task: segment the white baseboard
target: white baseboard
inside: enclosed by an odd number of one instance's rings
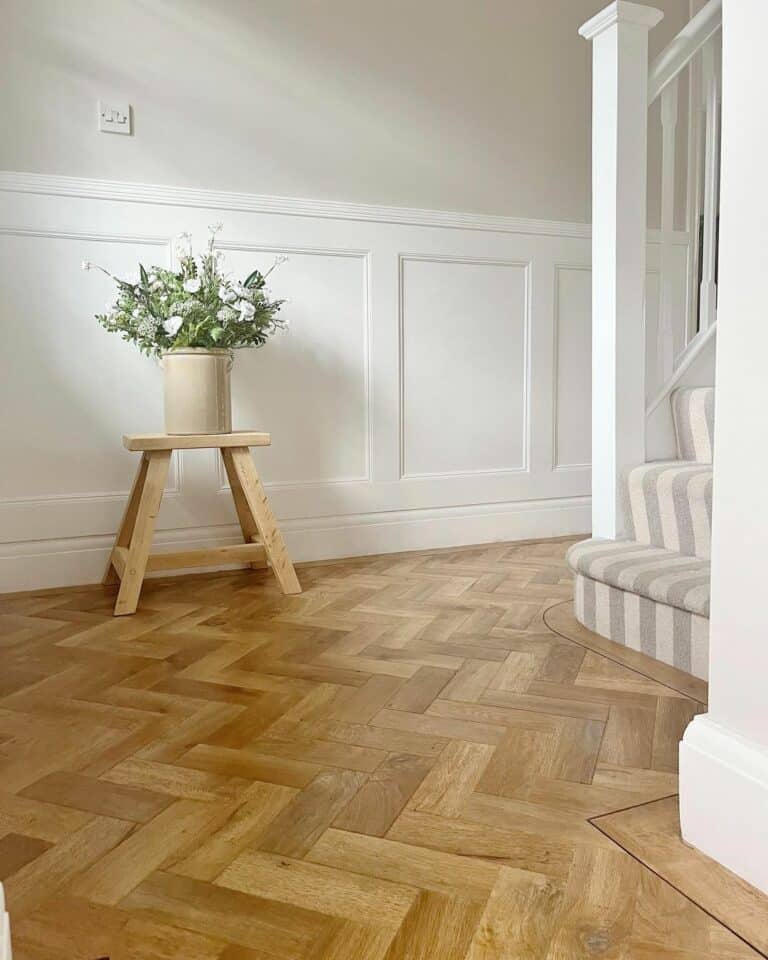
[[[721,726],[704,715],[695,718],[686,730],[680,746],[680,814],[683,839],[763,892],[768,894],[768,829],[765,824],[768,807],[768,751]]]
[[[296,562],[539,538],[584,534],[591,528],[591,502],[589,496],[520,502],[401,511],[281,522],[281,526],[291,554]],[[4,591],[11,592],[100,582],[112,542],[111,537],[98,536],[11,544],[0,548],[0,578]],[[160,548],[193,549],[238,542],[238,530],[233,525],[157,532],[156,544]]]

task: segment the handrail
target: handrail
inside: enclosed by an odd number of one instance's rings
[[[709,342],[716,337],[717,321],[707,328],[699,332],[689,343],[677,360],[677,365],[674,371],[657,391],[655,395],[646,407],[646,417],[650,416],[670,395],[687,371]]]
[[[708,0],[704,7],[694,16],[654,61],[649,69],[648,92],[648,104],[652,104],[665,88],[686,66],[693,57],[722,25],[722,0]]]

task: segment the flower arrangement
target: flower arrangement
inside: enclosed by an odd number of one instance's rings
[[[191,236],[187,233],[180,235],[177,243],[178,271],[153,266],[148,269],[140,264],[137,282],[120,279],[99,265],[86,261],[81,264],[84,270],[97,269],[113,279],[118,285],[117,299],[107,313],[97,315],[96,319],[107,331],[120,333],[124,340],[135,343],[144,354],[157,356],[169,351],[182,348],[227,349],[262,346],[272,333],[286,324],[278,315],[284,300],[270,300],[265,282],[274,267],[287,258],[277,258],[266,274],[254,269],[242,283],[232,279],[221,270],[221,252],[214,250],[216,236],[222,225],[211,226],[206,251],[197,258],[193,254]]]

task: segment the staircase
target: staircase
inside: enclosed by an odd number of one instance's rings
[[[586,628],[706,680],[708,665],[710,554],[712,502],[712,458],[714,427],[714,387],[678,389],[670,397],[679,459],[642,463],[627,470],[622,478],[622,513],[624,540],[592,539],[574,545],[568,553],[568,562],[576,577],[575,616]]]
[[[567,557],[576,579],[575,616],[594,632],[706,680],[708,673],[709,614],[715,354],[717,319],[717,259],[719,195],[722,0],[691,0],[692,18],[649,65],[647,36],[663,18],[663,12],[647,5],[621,0],[611,3],[582,26],[579,33],[593,44],[592,186],[592,538],[571,548]],[[649,107],[658,102],[660,126],[660,203],[657,259],[646,260],[650,249],[647,212]],[[679,100],[687,96],[686,218],[682,232],[675,195],[680,157],[676,155]],[[674,244],[684,243],[688,256],[682,292]],[[657,289],[647,281],[654,269],[660,275]]]

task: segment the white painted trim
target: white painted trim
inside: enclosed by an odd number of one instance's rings
[[[457,546],[569,535],[588,535],[591,518],[591,498],[584,496],[442,508],[432,508],[280,521],[292,557],[298,562],[386,553]],[[0,578],[8,592],[99,582],[113,540],[111,535],[53,540],[21,542],[0,546]],[[157,532],[155,541],[158,548],[191,549],[240,542],[239,529],[233,525],[162,531]]]
[[[590,41],[612,26],[618,23],[641,26],[651,29],[657,25],[663,17],[663,12],[655,8],[623,0],[615,0],[583,24],[579,29],[579,35]]]
[[[0,192],[68,197],[281,215],[386,223],[527,235],[587,239],[592,235],[589,223],[518,218],[471,213],[388,206],[337,201],[265,196],[254,194],[161,185],[155,185],[0,170]],[[688,244],[688,234],[684,231],[674,231],[670,239],[674,244]],[[648,238],[651,243],[661,243],[661,231],[649,230]],[[148,238],[136,242],[156,242]],[[110,239],[94,235],[93,239]]]
[[[768,808],[768,751],[711,720],[707,714],[695,718],[687,728],[680,746],[680,812],[682,837],[685,841],[716,860],[763,892],[768,893],[768,832],[765,828],[765,812]]]
[[[646,355],[645,298],[647,259],[647,108],[648,30],[663,17],[660,11],[617,0],[582,27],[579,33],[592,41],[592,199],[592,483],[594,536],[617,540],[622,535],[621,476],[629,466],[645,460],[645,359]]]

